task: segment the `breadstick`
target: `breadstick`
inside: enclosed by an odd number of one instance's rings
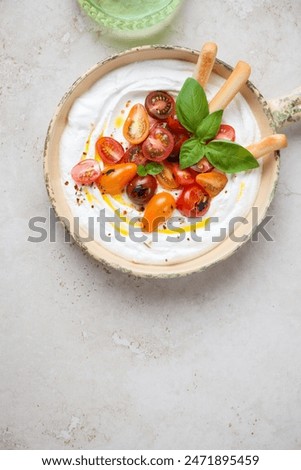
[[[273,152],[282,148],[287,147],[287,137],[283,134],[274,134],[264,138],[260,141],[250,145],[247,148],[253,156],[257,159],[265,155]]]
[[[208,81],[214,65],[217,52],[217,45],[212,42],[207,42],[203,46],[199,55],[197,63],[194,70],[193,76],[200,84],[204,88]]]
[[[218,110],[223,109],[227,106],[239,91],[246,82],[250,76],[251,70],[250,66],[245,62],[239,61],[231,74],[227,80],[218,92],[211,101],[209,105],[210,114],[211,113]]]

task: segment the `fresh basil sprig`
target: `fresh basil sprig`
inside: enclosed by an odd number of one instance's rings
[[[145,165],[146,166],[140,165],[138,165],[137,171],[138,175],[142,177],[148,175],[156,175],[162,172],[164,168],[162,164],[155,162],[150,162]]]
[[[177,118],[186,129],[194,135],[182,145],[180,153],[180,167],[184,169],[196,164],[205,156],[214,167],[226,173],[234,173],[256,168],[259,166],[258,162],[250,152],[245,148],[231,141],[223,140],[212,141],[218,132],[222,120],[223,110],[219,110],[213,113],[209,114],[209,107],[206,95],[201,85],[194,78],[187,78],[180,91],[176,101],[176,108]]]

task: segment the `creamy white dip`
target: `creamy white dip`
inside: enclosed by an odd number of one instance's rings
[[[159,231],[149,234],[143,233],[133,221],[133,217],[139,218],[142,214],[132,205],[125,195],[115,197],[101,195],[97,187],[82,188],[80,191],[75,189],[75,184],[70,175],[71,168],[83,157],[95,158],[95,144],[100,135],[111,136],[122,143],[126,149],[128,146],[122,134],[123,123],[132,105],[139,102],[143,104],[147,94],[154,90],[165,90],[176,96],[186,78],[192,76],[194,65],[188,62],[177,60],[154,60],[134,63],[117,69],[109,73],[75,101],[70,111],[67,124],[62,136],[60,146],[60,158],[61,178],[64,194],[74,217],[78,218],[80,225],[99,243],[120,256],[136,263],[151,264],[173,264],[191,259],[216,247],[222,240],[221,234],[229,234],[229,223],[233,218],[246,216],[250,210],[256,197],[261,177],[261,168],[228,176],[228,183],[223,191],[213,199],[209,210],[202,220],[184,218],[178,211],[174,212],[171,222],[172,226],[162,226]],[[260,131],[251,110],[243,97],[239,93],[224,112],[223,122],[235,127],[237,143],[246,146],[260,139]],[[212,74],[206,89],[208,99],[214,96],[224,82],[220,76]],[[103,208],[107,217],[112,217],[117,209],[125,219],[118,228],[113,220],[104,222],[104,212],[101,213],[101,222],[97,221]],[[174,196],[178,195],[181,191],[174,191]],[[172,229],[178,226],[178,232]]]

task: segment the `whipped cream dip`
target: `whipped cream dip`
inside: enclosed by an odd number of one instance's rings
[[[60,166],[62,187],[73,216],[78,218],[81,227],[90,234],[94,224],[93,238],[108,250],[126,259],[137,263],[158,265],[175,264],[194,258],[216,247],[229,232],[233,218],[246,216],[251,209],[258,191],[261,177],[261,167],[251,171],[228,175],[228,183],[222,192],[211,201],[210,209],[202,219],[186,219],[175,209],[171,220],[154,233],[144,234],[139,227],[139,219],[143,215],[129,200],[124,193],[118,196],[102,195],[96,186],[77,188],[70,174],[72,167],[82,158],[95,158],[95,143],[100,136],[110,136],[122,143],[125,149],[129,147],[122,134],[122,127],[130,108],[137,103],[144,103],[146,95],[151,91],[164,90],[176,97],[185,79],[192,76],[194,64],[179,60],[169,60],[164,59],[137,62],[118,68],[104,76],[75,101],[69,113],[68,120],[60,141]],[[222,122],[231,125],[236,130],[236,143],[247,146],[261,139],[260,131],[252,112],[243,96],[238,94],[224,112]],[[209,101],[224,83],[224,79],[213,73],[205,90]],[[113,218],[115,212],[116,225],[114,220],[104,222],[104,216]],[[180,194],[181,190],[172,191],[175,197]]]

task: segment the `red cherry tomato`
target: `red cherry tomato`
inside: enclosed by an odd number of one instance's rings
[[[82,185],[89,185],[96,181],[100,177],[101,172],[99,164],[96,160],[92,159],[86,159],[81,161],[74,166],[71,171],[71,175],[75,182]]]
[[[205,173],[209,171],[212,171],[214,167],[211,164],[206,157],[203,157],[197,164],[192,166],[191,168],[195,171],[199,173]]]
[[[141,145],[136,145],[131,147],[126,151],[124,155],[123,160],[125,163],[134,163],[138,165],[145,165],[145,164],[147,160],[143,154]]]
[[[190,135],[186,128],[175,118],[171,116],[170,115],[167,119],[167,124],[168,128],[172,133],[177,134],[188,134],[188,136]]]
[[[114,139],[110,137],[102,137],[97,140],[96,145],[96,151],[99,156],[105,163],[109,164],[113,164],[118,163],[122,159],[124,154],[124,150],[122,146],[119,142]]]
[[[218,134],[215,136],[214,140],[229,140],[234,142],[235,140],[235,130],[232,126],[224,124],[223,123],[220,127]]]
[[[201,187],[196,184],[196,185],[185,187],[177,200],[176,207],[181,213],[183,215],[187,217],[200,217],[204,215],[208,211],[210,204],[210,199],[208,194]]]
[[[147,159],[152,161],[159,162],[167,158],[170,154],[173,148],[174,144],[174,139],[172,135],[168,130],[164,128],[159,125],[152,127],[150,134],[147,138],[142,145],[142,150],[144,155]]]
[[[168,220],[171,216],[176,206],[176,202],[174,198],[170,193],[165,192],[161,192],[154,195],[148,203],[146,207],[143,219],[143,230],[147,232],[151,232],[157,229],[159,225],[163,223]]]
[[[139,144],[145,140],[149,133],[150,126],[148,116],[145,109],[143,105],[138,103],[132,107],[125,121],[123,128],[123,134],[126,140],[133,145]]]
[[[142,177],[137,174],[130,182],[127,186],[126,192],[130,200],[135,204],[139,205],[143,205],[147,203],[151,199],[155,193],[157,188],[157,182],[155,177],[151,175],[147,175]]]
[[[181,147],[185,141],[189,139],[189,136],[186,134],[179,134],[175,133],[173,134],[174,140],[174,146],[168,158],[169,158],[169,161],[178,161],[181,148]]]
[[[195,183],[195,179],[196,173],[189,169],[180,169],[180,168],[179,164],[175,163],[171,164],[173,174],[175,179],[178,184],[178,186],[184,186],[191,185]]]
[[[162,120],[166,120],[169,116],[173,116],[175,111],[175,102],[172,96],[167,93],[163,91],[153,91],[147,95],[145,102],[145,106],[147,111],[149,115],[156,119]]]

